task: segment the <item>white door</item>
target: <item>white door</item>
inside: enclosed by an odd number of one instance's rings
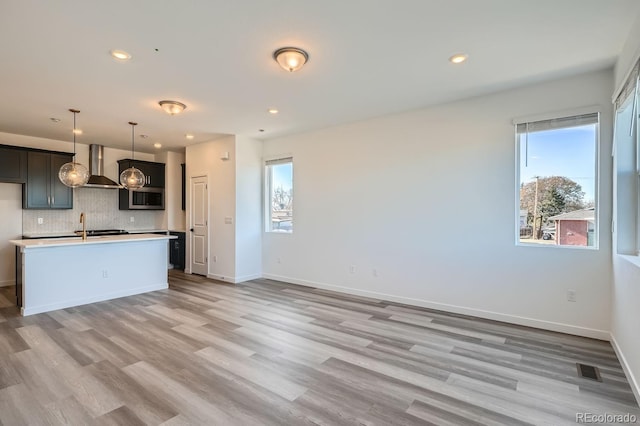
[[[208,271],[208,201],[207,176],[199,176],[191,179],[191,244],[191,273],[207,276]]]

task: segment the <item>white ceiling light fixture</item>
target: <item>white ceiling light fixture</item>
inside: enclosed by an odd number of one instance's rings
[[[268,112],[273,115],[278,114],[279,110],[275,108],[271,108],[267,110],[269,111]]]
[[[116,49],[110,50],[110,54],[114,59],[122,62],[130,60],[132,56],[127,52],[122,50]]]
[[[132,122],[128,122],[132,127],[132,154],[131,158],[130,167],[123,171],[120,175],[120,184],[126,189],[130,190],[134,190],[139,189],[143,187],[146,179],[144,174],[138,169],[134,167],[134,144],[135,136],[134,132],[135,126],[139,123]]]
[[[192,134],[187,134],[185,135],[186,139],[191,140],[195,139],[194,138],[194,135]]]
[[[158,143],[154,143],[153,147],[154,146],[156,148],[161,148],[162,146],[162,144]]]
[[[298,48],[292,47],[285,47],[278,49],[273,53],[273,57],[280,66],[287,71],[292,72],[299,70],[308,61],[309,57],[307,53],[303,50]]]
[[[171,115],[175,115],[181,113],[188,107],[182,103],[177,101],[167,100],[163,100],[158,102],[158,103],[165,112]]]
[[[90,175],[89,171],[84,165],[75,162],[76,148],[76,114],[81,111],[74,109],[69,109],[69,111],[73,113],[74,117],[73,141],[74,147],[74,154],[71,162],[63,164],[59,170],[58,175],[61,182],[65,185],[72,188],[80,187],[85,185],[89,179]]]
[[[468,55],[467,54],[459,53],[450,57],[449,60],[452,63],[456,64],[460,64],[464,62],[468,59]]]

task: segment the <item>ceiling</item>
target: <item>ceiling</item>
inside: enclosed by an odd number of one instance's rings
[[[613,65],[640,10],[638,0],[265,0],[133,0],[3,0],[0,17],[0,78],[4,100],[0,105],[0,131],[66,141],[71,140],[72,116],[68,108],[79,108],[78,125],[83,131],[77,142],[129,149],[131,142],[130,120],[140,123],[135,133],[149,135],[146,139],[136,137],[136,150],[154,153],[153,143],[161,143],[164,149],[179,151],[189,144],[212,140],[229,133],[265,139],[403,111]],[[299,72],[287,73],[272,58],[273,51],[284,46],[296,46],[309,52],[309,61]],[[160,109],[158,100],[177,100],[189,106],[181,115],[169,116]],[[133,56],[129,62],[118,62],[109,55],[111,49],[123,49]],[[447,58],[460,51],[469,55],[468,62],[454,66]],[[269,114],[268,108],[278,108],[278,115]],[[195,135],[191,141],[184,138],[187,133]]]

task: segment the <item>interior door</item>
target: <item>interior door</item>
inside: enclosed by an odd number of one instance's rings
[[[209,213],[208,204],[207,176],[199,176],[191,179],[191,244],[191,272],[195,274],[207,275],[208,271],[208,215]]]

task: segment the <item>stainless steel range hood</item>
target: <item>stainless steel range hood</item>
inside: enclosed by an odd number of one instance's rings
[[[89,165],[89,170],[91,174],[87,184],[83,187],[117,189],[122,187],[112,180],[104,176],[104,146],[95,144],[90,144]]]

